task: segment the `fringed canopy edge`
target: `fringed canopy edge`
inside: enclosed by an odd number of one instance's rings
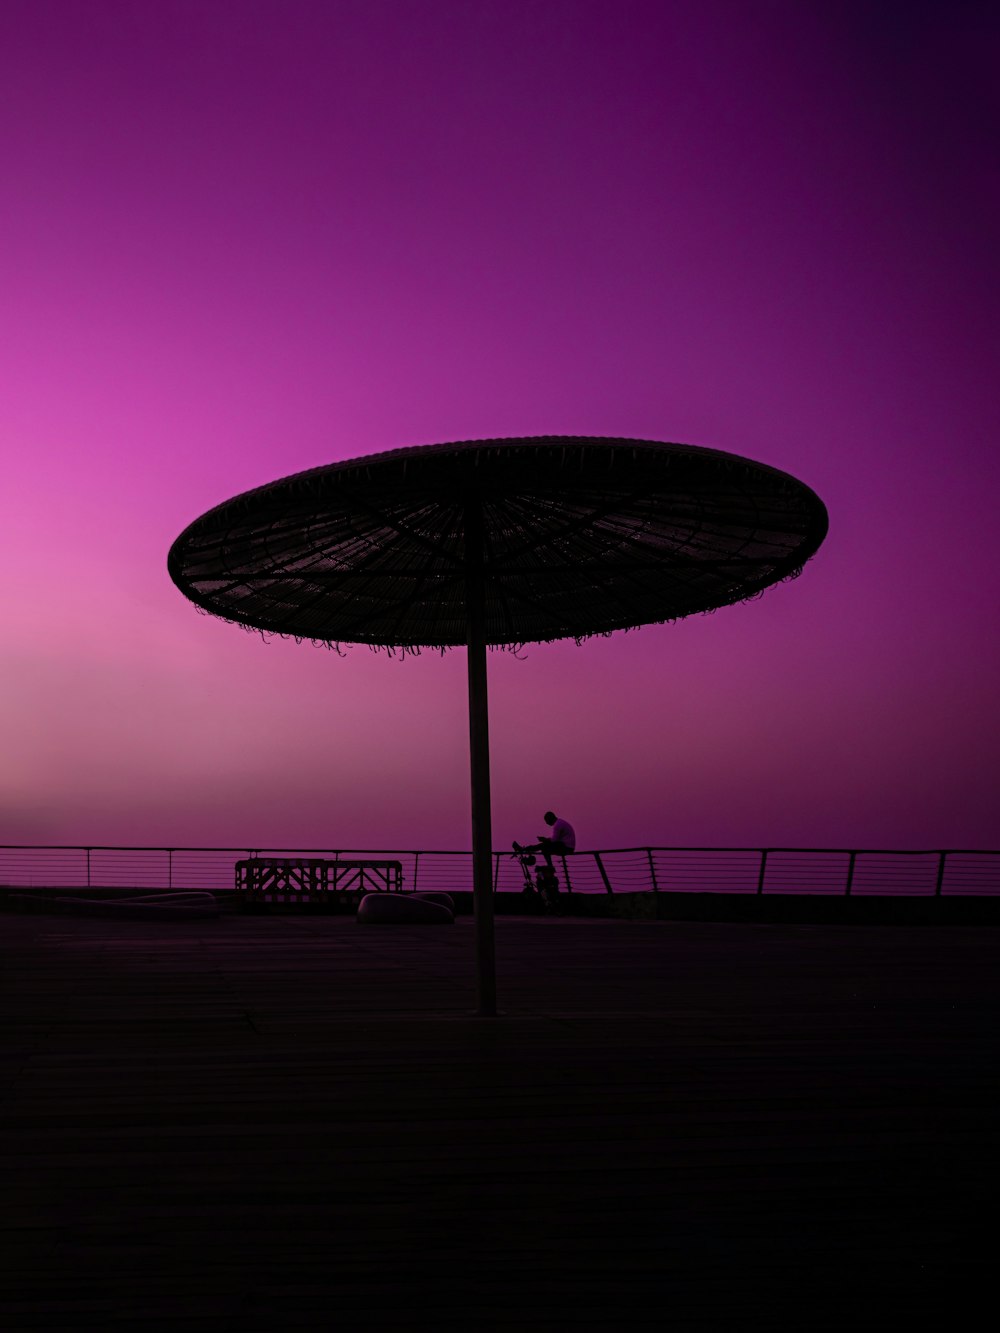
[[[377,644],[360,641],[338,641],[264,629],[216,612],[194,603],[196,613],[234,625],[246,633],[259,637],[266,643],[276,638],[300,644],[304,643],[333,652],[342,657],[347,656],[346,649],[366,648],[375,653],[384,653],[391,658],[421,655],[425,652],[436,652],[442,656],[447,652],[465,648],[464,644],[395,643]],[[534,643],[551,643],[571,640],[578,646],[595,638],[612,638],[615,634],[636,632],[651,625],[675,624],[680,620],[702,615],[711,615],[723,607],[753,602],[761,599],[773,587],[796,580],[815,557],[811,555],[797,567],[769,584],[744,596],[738,596],[719,602],[714,606],[690,612],[684,615],[619,626],[578,635],[559,635],[510,643],[487,643],[489,650],[507,652],[519,659],[525,648]]]

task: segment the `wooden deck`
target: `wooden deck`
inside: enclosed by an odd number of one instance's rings
[[[6,1330],[179,1330],[408,1329],[972,1327],[974,1299],[992,1280],[996,1175],[1000,932],[993,928],[758,925],[500,918],[497,923],[501,1020],[472,1018],[472,926],[360,928],[350,918],[240,917],[157,924],[2,914],[3,978],[1,1326]]]

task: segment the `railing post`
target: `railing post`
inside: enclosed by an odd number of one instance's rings
[[[593,854],[604,884],[606,890],[608,894],[612,894],[612,888],[602,860],[599,852],[595,851]]]
[[[845,896],[851,895],[855,866],[857,852],[852,850],[849,854],[849,860],[847,878],[845,888]]]
[[[935,888],[935,896],[941,896],[943,888],[943,882],[947,852],[941,851],[939,855],[937,874]]]
[[[86,869],[87,887],[91,887],[91,847],[85,848],[86,854]]]
[[[763,895],[768,849],[762,849],[758,881],[756,892],[759,895]]]
[[[500,869],[501,853],[494,853],[495,861],[493,880],[493,891],[495,895],[498,890],[498,885]]]
[[[653,889],[654,892],[658,892],[658,886],[654,862],[651,848],[646,849]]]
[[[413,880],[411,892],[416,892],[417,887],[419,860],[420,852],[416,851],[414,857]]]
[[[567,893],[572,893],[572,887],[567,864],[567,859],[564,854],[561,858],[564,882],[566,886]]]

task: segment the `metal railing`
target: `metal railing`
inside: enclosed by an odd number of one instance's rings
[[[579,852],[555,862],[562,890],[574,893],[672,892],[699,893],[941,896],[1000,894],[1000,850],[916,850],[759,848],[643,847]],[[392,858],[403,865],[403,889],[471,890],[471,853],[454,851],[288,848],[229,848],[2,845],[0,849],[0,886],[11,888],[121,888],[233,890],[235,863],[250,856],[360,860]],[[524,886],[521,868],[509,851],[493,852],[494,886],[497,892],[517,892]]]

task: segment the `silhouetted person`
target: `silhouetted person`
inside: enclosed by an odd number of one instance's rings
[[[551,810],[544,814],[544,822],[552,828],[551,836],[539,835],[539,843],[528,847],[521,847],[515,841],[513,845],[516,852],[521,853],[540,852],[551,870],[553,855],[566,855],[575,852],[575,833],[573,827],[567,821],[556,816]]]

